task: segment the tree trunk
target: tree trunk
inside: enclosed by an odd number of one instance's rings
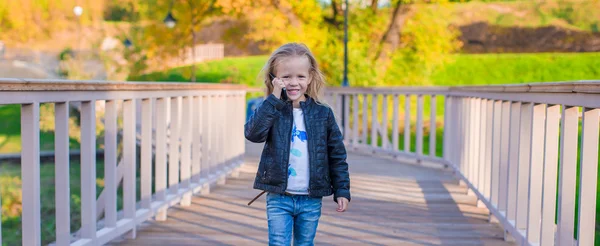
[[[372,0],[371,2],[371,6],[370,6],[373,12],[376,13],[378,9],[378,0]]]
[[[385,56],[385,51],[390,50],[395,50],[400,44],[400,38],[401,26],[407,17],[407,13],[410,9],[410,5],[403,5],[399,0],[394,8],[390,23],[384,34],[380,40],[377,49],[376,54],[373,61],[376,61]]]

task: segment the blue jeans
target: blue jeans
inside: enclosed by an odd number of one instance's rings
[[[267,193],[267,212],[269,236],[269,245],[290,245],[293,231],[294,245],[314,245],[313,241],[315,237],[318,224],[321,214],[322,198],[314,198],[304,195],[285,195],[273,193]]]

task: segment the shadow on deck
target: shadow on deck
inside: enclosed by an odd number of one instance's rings
[[[495,245],[513,245],[503,240],[503,229],[497,224],[488,222],[489,211],[485,208],[478,208],[475,196],[468,195],[466,186],[459,185],[458,181],[450,171],[400,163],[391,159],[350,153],[348,162],[350,166],[352,201],[347,213],[337,213],[331,196],[324,198],[322,215],[315,244],[320,245]],[[112,245],[267,245],[268,242],[264,195],[249,207],[245,204],[260,192],[252,189],[258,158],[262,145],[247,143],[247,153],[246,162],[240,169],[240,177],[227,179],[226,185],[212,187],[211,194],[204,196],[194,196],[191,207],[175,206],[169,209],[167,221],[160,222],[150,220],[139,226],[136,239],[123,239],[112,243]]]

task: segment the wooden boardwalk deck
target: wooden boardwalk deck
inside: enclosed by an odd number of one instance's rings
[[[324,197],[323,212],[315,242],[316,245],[494,245],[514,245],[503,240],[503,230],[498,224],[488,223],[488,209],[476,207],[476,197],[467,195],[466,187],[460,185],[449,171],[405,164],[389,159],[350,153],[349,159],[353,199],[346,213],[337,213],[332,197]],[[111,245],[268,245],[264,195],[249,207],[245,204],[259,192],[251,188],[256,169],[260,145],[247,144],[248,156],[239,177],[228,179],[225,185],[214,187],[208,196],[195,196],[190,207],[175,206],[169,209],[167,222],[149,221],[138,227],[137,238],[114,241]]]

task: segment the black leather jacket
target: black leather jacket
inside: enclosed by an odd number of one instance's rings
[[[337,124],[331,108],[317,103],[311,98],[306,95],[306,101],[299,103],[303,111],[308,143],[310,179],[308,192],[310,197],[320,197],[332,195],[335,202],[338,197],[344,197],[350,200],[350,181],[348,169],[346,149],[343,143],[341,132]],[[257,143],[265,142],[253,188],[274,193],[284,193],[287,187],[288,167],[293,121],[293,107],[291,101],[284,101],[271,94],[256,110],[245,125],[245,136],[249,141]]]

